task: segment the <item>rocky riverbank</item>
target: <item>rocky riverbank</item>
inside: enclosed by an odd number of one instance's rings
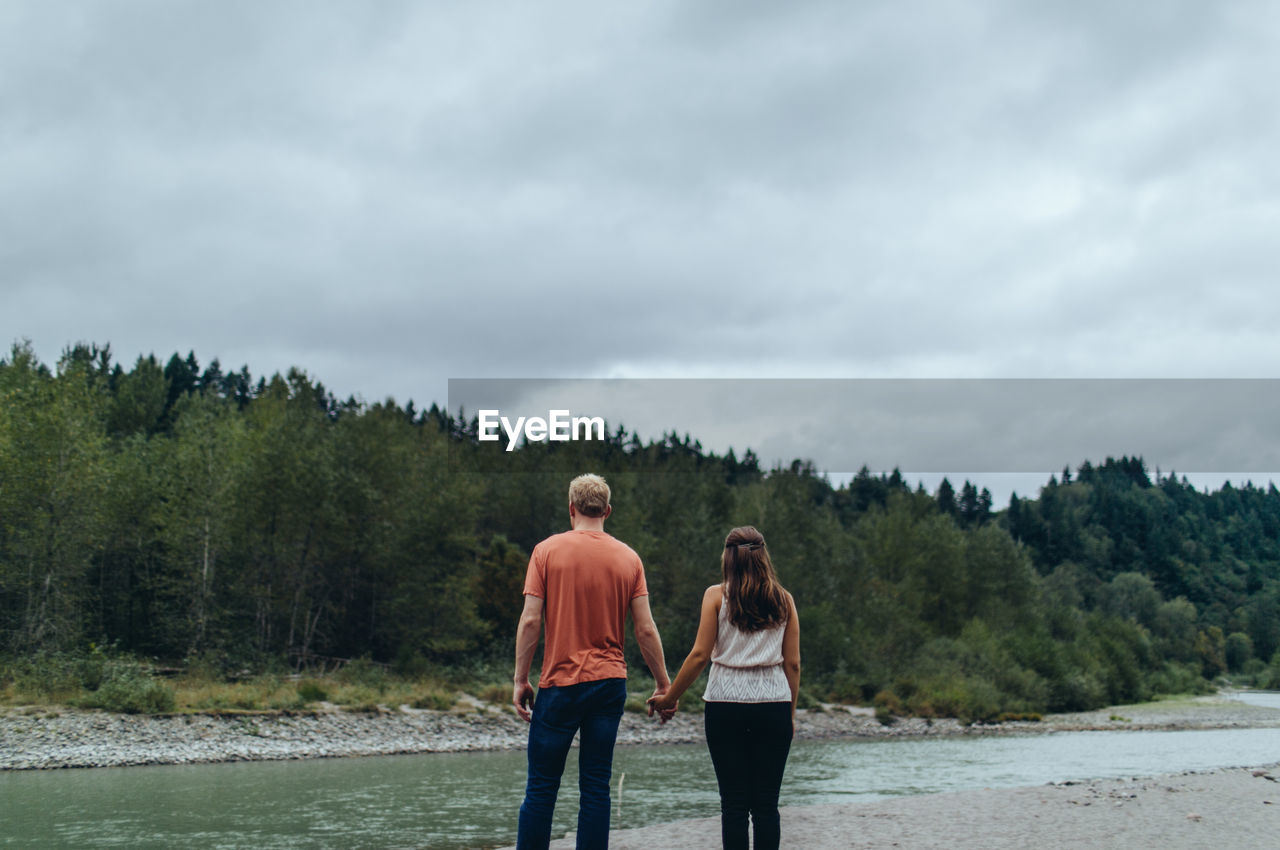
[[[294,759],[523,748],[528,728],[508,707],[470,699],[463,709],[446,712],[399,707],[358,713],[327,707],[304,713],[191,714],[164,716],[119,715],[100,712],[15,707],[0,711],[0,769],[7,770]],[[797,738],[874,737],[1022,734],[1105,729],[1178,729],[1280,726],[1280,710],[1248,705],[1221,695],[1109,708],[1092,712],[1046,716],[1042,721],[964,725],[953,719],[904,718],[883,726],[868,708],[833,706],[798,712]],[[619,734],[619,744],[693,743],[702,741],[701,715],[679,715],[664,726],[640,714],[626,713]]]

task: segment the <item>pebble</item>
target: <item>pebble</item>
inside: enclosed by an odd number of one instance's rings
[[[0,710],[0,770],[13,770],[315,758],[413,753],[522,749],[526,744],[529,727],[505,706],[479,704],[467,714],[388,706],[373,714],[328,710],[299,714],[192,714],[161,716],[123,715],[63,709],[59,713],[29,714],[20,709]],[[901,718],[884,726],[865,708],[828,705],[819,710],[800,710],[797,720],[797,739],[821,739],[843,737],[880,738],[1022,734],[1074,730],[1082,726],[1082,715],[1050,716],[1043,722],[965,725],[954,719]],[[700,743],[704,740],[701,715],[679,714],[664,726],[642,714],[626,713],[619,730],[618,744]],[[1167,729],[1168,718],[1161,717],[1152,726]],[[1219,715],[1211,728],[1233,719]],[[1125,728],[1144,728],[1141,722],[1125,724]],[[1198,724],[1178,724],[1184,728],[1198,728]]]

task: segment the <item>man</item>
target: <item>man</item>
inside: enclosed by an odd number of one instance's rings
[[[655,696],[670,688],[660,637],[651,613],[643,566],[635,551],[604,532],[604,521],[611,514],[610,489],[602,477],[589,473],[574,479],[569,486],[570,531],[551,536],[536,546],[531,556],[524,587],[525,603],[517,628],[513,702],[520,716],[530,723],[527,790],[519,815],[518,849],[548,847],[554,806],[566,758],[576,732],[580,734],[578,848],[605,848],[608,844],[612,758],[617,731],[626,699],[626,669],[623,652],[626,612],[631,611],[636,639],[656,683]],[[546,638],[536,701],[528,675],[545,616]]]

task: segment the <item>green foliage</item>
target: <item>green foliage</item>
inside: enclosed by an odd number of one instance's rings
[[[335,675],[336,679],[345,684],[359,685],[381,691],[385,690],[388,685],[388,668],[384,665],[378,664],[366,658],[360,658],[352,661],[342,666]]]
[[[507,641],[514,639],[516,623],[523,608],[523,586],[529,559],[528,554],[501,534],[496,534],[490,541],[487,548],[479,556],[475,579],[476,614],[487,626],[492,638]]]
[[[1240,632],[1234,632],[1226,636],[1224,651],[1226,667],[1232,672],[1242,671],[1253,658],[1253,643],[1247,634]]]
[[[1225,672],[1226,668],[1225,640],[1221,629],[1217,626],[1209,626],[1196,634],[1195,649],[1201,664],[1202,675],[1207,679],[1211,679]]]
[[[127,713],[160,714],[174,711],[176,706],[174,690],[162,681],[155,678],[135,660],[124,658],[113,658],[105,662],[100,686],[79,698],[78,705],[87,708],[97,708],[112,712]]]
[[[246,369],[225,372],[215,360],[202,370],[194,354],[113,367],[109,347],[74,345],[51,371],[20,344],[0,364],[0,648],[12,659],[5,674],[20,693],[53,700],[88,693],[92,702],[164,711],[164,683],[122,666],[116,652],[81,650],[92,637],[134,657],[164,658],[210,684],[259,672],[333,672],[332,686],[363,705],[381,702],[401,678],[454,669],[479,682],[506,676],[528,554],[541,539],[566,527],[565,488],[571,475],[593,469],[611,480],[615,510],[608,529],[640,553],[669,658],[678,658],[693,641],[703,589],[719,581],[722,538],[733,525],[754,524],[764,532],[776,567],[799,605],[805,693],[901,713],[985,721],[1005,715],[1084,709],[1168,692],[1201,690],[1222,674],[1280,685],[1280,492],[1247,485],[1204,494],[1172,475],[1152,477],[1140,458],[1111,458],[1053,477],[1034,499],[1014,498],[1002,513],[973,482],[945,482],[935,496],[911,488],[899,474],[861,473],[835,488],[805,460],[763,471],[753,454],[717,456],[676,431],[644,444],[619,426],[605,441],[537,444],[509,453],[475,440],[475,425],[440,410],[338,401],[297,368],[253,383]],[[295,706],[308,695],[286,691],[223,699]],[[634,670],[643,660],[630,636],[624,651]]]
[[[329,696],[327,690],[317,681],[310,679],[298,681],[296,688],[299,698],[304,702],[315,702],[326,701]]]
[[[412,708],[446,711],[452,708],[456,702],[456,697],[454,693],[441,690],[432,690],[416,698],[411,704]]]
[[[679,699],[679,712],[691,715],[698,715],[705,713],[705,703],[701,696],[705,691],[704,683],[699,683],[692,687]],[[802,692],[799,707],[804,707],[804,696]]]
[[[801,687],[798,695],[797,704],[797,708],[802,709],[815,710],[819,711],[823,710],[822,702],[817,698],[812,690],[806,687]]]
[[[1211,684],[1205,680],[1196,667],[1190,664],[1166,663],[1158,670],[1149,675],[1148,680],[1151,697],[1163,695],[1206,693],[1212,690]]]
[[[102,540],[102,498],[107,478],[107,443],[103,423],[107,381],[97,366],[100,352],[79,347],[64,354],[56,376],[35,361],[29,347],[15,346],[9,360],[0,365],[0,516],[0,633],[10,649],[20,652],[53,651],[75,647],[82,639],[89,588],[86,578]]]
[[[16,691],[23,698],[34,701],[59,701],[74,695],[87,688],[95,691],[102,684],[104,661],[82,655],[61,653],[39,653],[30,657],[18,657],[7,662],[0,679],[11,681]]]
[[[900,715],[904,714],[904,708],[902,703],[898,696],[891,690],[886,689],[877,693],[873,699],[873,704],[877,710],[883,710],[889,714],[896,715]]]
[[[98,691],[80,701],[81,706],[121,713],[161,714],[171,712],[175,709],[175,697],[171,688],[156,680],[142,677],[111,678]]]

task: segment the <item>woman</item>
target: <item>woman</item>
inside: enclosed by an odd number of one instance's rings
[[[699,628],[694,645],[667,693],[649,699],[650,717],[655,710],[666,720],[674,710],[678,699],[711,661],[712,665],[704,695],[706,739],[716,774],[721,799],[723,848],[748,848],[748,814],[753,825],[755,849],[778,848],[780,840],[778,795],[794,728],[800,669],[798,620],[794,600],[778,581],[762,535],[753,526],[734,528],[726,538],[722,561],[723,583],[707,589],[703,598]]]

